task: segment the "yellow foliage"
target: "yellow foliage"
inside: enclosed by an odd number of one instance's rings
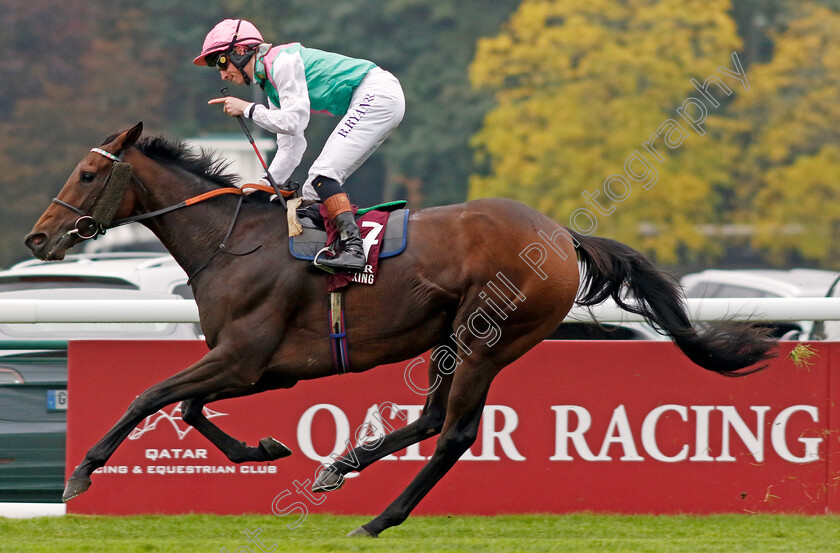
[[[702,83],[709,75],[720,75],[736,93],[744,93],[738,82],[719,73],[718,66],[731,67],[731,54],[740,47],[727,0],[525,0],[498,36],[481,40],[469,71],[474,85],[494,89],[497,104],[472,142],[479,155],[489,163],[490,173],[471,177],[470,197],[506,196],[525,202],[566,224],[576,209],[588,207],[598,214],[598,234],[609,235],[655,254],[663,261],[676,261],[680,248],[714,251],[718,248],[697,226],[714,221],[716,201],[713,187],[726,185],[732,148],[721,144],[714,130],[714,108],[709,107],[704,137],[686,127],[688,136],[674,149],[658,144],[663,160],[657,160],[643,145],[666,120],[678,118],[675,112],[689,96],[700,96],[688,81],[693,77]],[[643,182],[628,181],[630,194],[620,201],[606,200],[603,184],[613,174],[625,174],[625,163],[637,151],[656,171],[656,182],[646,189]],[[605,209],[616,207],[609,215],[600,214],[581,194],[599,192]]]
[[[763,181],[764,185],[755,197],[754,206],[763,217],[753,219],[757,230],[755,241],[758,246],[766,248],[778,255],[790,250],[796,250],[806,257],[819,260],[840,260],[840,245],[836,242],[840,229],[840,148],[834,145],[826,145],[815,155],[800,155],[792,164],[775,167],[768,170]]]
[[[751,144],[743,156],[739,191],[744,207],[743,220],[755,226],[754,245],[767,251],[777,263],[793,251],[829,266],[840,261],[840,248],[835,244],[840,224],[840,154],[836,145],[840,140],[840,63],[840,15],[824,7],[804,5],[801,18],[793,21],[783,33],[776,33],[774,57],[770,62],[750,69],[751,78],[757,85],[749,94],[738,98],[731,107],[735,118],[746,121]]]

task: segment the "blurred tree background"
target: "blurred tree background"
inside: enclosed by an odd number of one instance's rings
[[[0,15],[0,45],[5,53],[0,96],[0,267],[30,256],[21,240],[85,152],[111,133],[143,120],[148,134],[180,139],[211,133],[239,133],[236,122],[205,104],[223,86],[216,72],[190,64],[210,27],[227,16],[253,20],[270,43],[294,42],[369,59],[398,75],[407,96],[406,119],[383,147],[351,178],[350,191],[358,204],[405,197],[413,208],[463,201],[469,197],[502,196],[520,199],[568,225],[570,214],[586,205],[582,192],[600,191],[606,177],[624,171],[624,164],[689,96],[698,96],[688,79],[704,80],[722,66],[732,68],[730,53],[737,51],[749,79],[750,91],[723,75],[734,94],[716,96],[722,104],[709,112],[703,137],[691,132],[678,149],[664,149],[654,187],[633,182],[632,194],[609,216],[599,216],[597,234],[619,239],[674,267],[695,264],[804,264],[837,266],[840,250],[833,242],[840,219],[840,147],[834,139],[840,122],[840,49],[835,41],[840,27],[840,1],[746,0],[497,0],[490,2],[441,2],[437,0],[333,0],[329,2],[254,0],[5,0]],[[301,180],[336,120],[316,116],[307,132],[309,151],[294,176]],[[260,98],[259,89],[235,88],[231,92],[247,98]]]
[[[470,72],[475,85],[493,92],[496,100],[473,143],[488,169],[471,175],[470,198],[507,195],[540,209],[564,224],[575,224],[570,216],[587,207],[595,216],[575,220],[582,230],[597,226],[594,232],[632,245],[665,264],[685,270],[705,266],[808,265],[838,268],[840,248],[834,241],[840,226],[840,151],[838,147],[840,52],[836,38],[839,30],[838,1],[805,2],[778,0],[524,0],[497,36],[481,39]],[[702,136],[679,117],[677,111],[689,97],[702,99],[708,114]],[[690,84],[691,77],[701,83],[714,74],[732,91],[728,95],[712,84],[716,107]],[[737,51],[749,82],[749,89],[717,67],[733,68],[730,52]],[[667,120],[677,120],[687,132],[673,131],[674,148],[663,147]],[[629,166],[639,176],[653,176],[647,179],[630,179],[626,162],[637,153],[648,162],[646,167],[638,157]],[[644,147],[656,131],[661,160]],[[617,173],[625,178],[609,185],[613,198],[608,200],[604,182]]]
[[[432,0],[354,0],[329,2],[253,0],[6,0],[0,13],[0,44],[7,58],[5,75],[0,83],[0,188],[5,196],[0,206],[0,267],[30,257],[21,240],[87,150],[113,132],[143,120],[147,134],[182,139],[208,133],[241,133],[237,123],[205,103],[218,95],[222,83],[217,72],[191,65],[209,29],[224,17],[241,17],[255,22],[267,41],[277,44],[294,42],[372,60],[399,77],[407,97],[407,115],[395,135],[351,178],[350,190],[356,203],[363,204],[397,197],[410,199],[413,207],[464,201],[473,164],[469,141],[492,103],[492,95],[474,91],[466,74],[479,36],[494,34],[517,6],[518,0],[450,4]],[[337,120],[315,115],[307,132],[309,151],[294,176],[301,181]],[[259,90],[234,87],[230,92],[245,98],[263,98]]]
[[[476,84],[497,89],[497,106],[489,113],[474,143],[491,159],[492,173],[473,177],[471,197],[508,194],[568,224],[570,214],[587,205],[582,193],[598,194],[603,216],[594,208],[598,221],[596,233],[617,237],[656,255],[660,261],[676,263],[681,245],[687,253],[707,250],[711,239],[698,231],[699,225],[715,220],[719,207],[714,188],[727,185],[730,150],[717,137],[692,135],[677,149],[669,151],[660,144],[667,161],[658,164],[650,154],[646,155],[657,174],[657,183],[644,190],[642,183],[618,182],[612,187],[622,199],[613,206],[600,186],[610,174],[624,174],[624,161],[636,151],[644,151],[643,143],[667,119],[678,118],[673,112],[691,93],[690,76],[698,76],[701,83],[741,47],[727,0],[669,0],[556,2],[524,1],[502,34],[492,39],[482,40],[471,73]]]

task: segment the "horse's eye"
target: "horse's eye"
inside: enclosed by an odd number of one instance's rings
[[[94,181],[96,174],[91,172],[84,172],[81,174],[81,178],[80,180],[85,183],[89,183]]]

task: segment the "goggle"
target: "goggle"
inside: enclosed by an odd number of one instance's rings
[[[217,53],[212,53],[205,56],[205,63],[210,67],[216,67],[222,70],[226,70],[229,63],[229,55],[225,52],[215,52]]]

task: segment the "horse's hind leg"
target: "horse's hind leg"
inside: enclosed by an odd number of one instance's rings
[[[312,486],[312,491],[317,493],[338,490],[344,483],[344,476],[350,472],[362,470],[381,458],[440,433],[444,423],[446,412],[446,405],[453,378],[451,373],[447,374],[440,371],[437,362],[432,360],[429,367],[429,378],[430,386],[437,384],[427,396],[421,416],[415,421],[386,435],[375,448],[359,446],[330,465],[321,472]]]
[[[448,400],[445,421],[433,455],[430,460],[402,493],[376,518],[349,534],[374,537],[387,528],[398,525],[404,521],[413,509],[432,488],[451,468],[475,441],[484,405],[491,381],[497,373],[497,369],[485,363],[478,365],[467,360],[456,370]]]
[[[476,440],[480,421],[490,384],[501,369],[511,363],[536,345],[558,325],[568,311],[574,298],[572,292],[564,296],[556,293],[552,282],[534,284],[526,287],[528,274],[518,281],[523,281],[522,290],[527,290],[528,295],[538,298],[515,309],[508,309],[504,322],[499,324],[495,333],[481,331],[482,326],[470,322],[477,312],[480,294],[476,291],[465,298],[453,325],[457,334],[464,327],[470,331],[460,333],[458,357],[461,361],[455,370],[448,398],[445,419],[433,456],[408,486],[380,515],[349,535],[376,536],[385,529],[402,523],[416,506]],[[577,266],[573,265],[575,287],[569,289],[576,290]]]

